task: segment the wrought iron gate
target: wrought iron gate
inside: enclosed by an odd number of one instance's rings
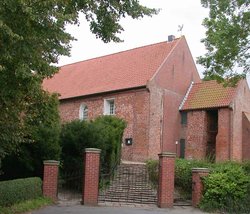
[[[82,195],[82,171],[68,171],[70,172],[66,172],[60,173],[59,177],[58,188],[58,198],[60,202],[74,202],[78,203],[81,201]]]

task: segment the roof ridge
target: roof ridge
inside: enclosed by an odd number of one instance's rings
[[[161,44],[162,43],[171,43],[176,41],[177,40],[181,39],[181,37],[177,38],[174,39],[174,40],[170,42],[166,41],[163,41],[151,44],[147,44],[147,45],[140,46],[130,49],[119,51],[115,53],[112,53],[101,56],[99,56],[92,58],[87,59],[78,61],[76,62],[74,62],[60,66],[58,67],[60,68],[71,65],[81,63],[83,62],[95,60],[99,58],[104,58],[110,56],[119,54],[131,51],[138,49],[139,49],[152,46]]]

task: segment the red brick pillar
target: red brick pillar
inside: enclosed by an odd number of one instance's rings
[[[169,208],[173,207],[174,197],[174,178],[175,164],[175,160],[176,154],[174,153],[165,152],[160,154],[159,155],[159,177],[158,196],[158,206],[161,208]]]
[[[192,171],[192,206],[197,207],[199,204],[202,197],[203,185],[201,178],[208,175],[209,173],[209,169],[205,168],[193,168]]]
[[[59,161],[49,160],[47,160],[43,162],[44,164],[43,183],[43,195],[50,198],[55,201],[56,199],[57,201],[57,196],[58,178],[58,171]]]
[[[83,203],[81,204],[94,206],[98,204],[98,195],[99,177],[100,159],[100,155],[101,149],[87,148],[86,150],[85,148],[84,159],[84,168],[83,185],[82,202]]]

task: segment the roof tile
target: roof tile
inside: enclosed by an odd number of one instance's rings
[[[60,94],[60,99],[64,99],[81,96],[95,94],[99,93],[132,88],[142,86],[146,86],[148,80],[149,81],[177,43],[179,39],[177,39],[171,42],[163,42],[117,53],[67,65],[61,67],[58,73],[54,75],[51,79],[46,79],[43,83],[44,89],[50,92],[55,92]]]
[[[214,108],[225,107],[229,106],[235,95],[237,87],[224,87],[223,84],[220,84],[213,80],[214,81],[205,81],[201,83],[195,83],[187,97],[187,98],[184,104],[181,109],[182,110],[188,110],[201,109]]]

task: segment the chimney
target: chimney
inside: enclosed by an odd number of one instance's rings
[[[168,42],[172,42],[175,38],[175,36],[173,35],[169,35],[168,38]]]

